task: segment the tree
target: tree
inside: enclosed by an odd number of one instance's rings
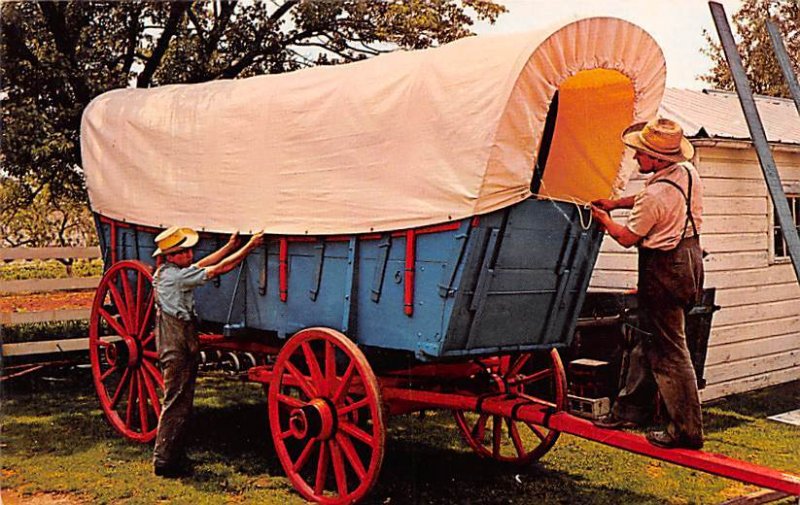
[[[85,200],[81,170],[79,131],[82,111],[92,98],[110,89],[135,85],[143,88],[172,83],[189,83],[290,71],[318,64],[333,64],[357,60],[399,48],[419,49],[467,36],[475,19],[493,22],[506,9],[492,0],[403,0],[383,1],[352,0],[244,2],[233,1],[155,2],[92,2],[83,0],[63,2],[3,2],[1,8],[0,74],[2,110],[2,173],[17,182],[20,201],[32,202],[45,188],[54,199],[76,195]]]
[[[769,15],[781,33],[796,75],[800,72],[800,3],[796,0],[744,0],[740,8],[733,16],[733,27],[739,38],[737,44],[749,82],[754,93],[772,96],[790,97],[790,93],[774,51],[766,26],[766,20]],[[709,56],[713,66],[709,73],[699,78],[719,89],[734,90],[733,81],[721,45],[704,29],[704,36],[709,46],[700,51]]]
[[[90,245],[96,243],[96,236],[91,214],[84,203],[69,197],[52,195],[46,185],[30,201],[24,189],[25,184],[10,178],[0,178],[0,247],[16,247],[20,246],[35,247],[53,246],[66,247],[81,245]],[[72,263],[72,259],[61,259],[60,261],[69,267]]]

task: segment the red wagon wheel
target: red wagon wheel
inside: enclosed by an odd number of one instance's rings
[[[471,448],[480,455],[504,462],[522,465],[540,458],[553,446],[559,435],[557,431],[533,424],[500,416],[460,411],[454,411],[454,416],[460,431]],[[553,407],[558,411],[565,410],[567,399],[566,375],[558,352],[554,349],[548,354],[537,354],[529,353],[486,360],[487,369],[492,380],[493,388],[496,392],[522,395],[529,399]]]
[[[164,386],[161,372],[158,367],[154,330],[155,313],[151,271],[148,266],[137,261],[120,261],[109,268],[101,280],[96,292],[91,311],[89,334],[91,363],[94,382],[104,414],[113,427],[126,438],[140,442],[150,442],[155,436],[161,409],[161,396]]]
[[[286,473],[295,487],[306,499],[329,504],[352,503],[364,497],[375,483],[383,460],[385,437],[385,429],[380,391],[376,378],[364,355],[353,342],[339,332],[324,328],[311,328],[299,332],[290,339],[277,356],[270,385],[268,401],[270,425],[276,451]]]

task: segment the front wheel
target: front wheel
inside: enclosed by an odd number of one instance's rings
[[[325,328],[310,328],[296,333],[283,347],[277,357],[269,389],[268,403],[270,426],[276,452],[287,475],[297,490],[308,500],[329,504],[352,503],[364,498],[377,479],[384,455],[385,429],[380,391],[376,378],[364,355],[353,342],[339,332]]]

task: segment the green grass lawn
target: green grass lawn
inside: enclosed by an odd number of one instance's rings
[[[189,455],[196,463],[194,476],[176,480],[156,479],[150,469],[151,446],[132,443],[119,438],[102,417],[87,370],[71,370],[62,380],[16,380],[3,386],[2,422],[2,485],[26,494],[42,491],[73,493],[94,503],[281,503],[303,503],[302,499],[293,491],[274,454],[269,436],[264,393],[260,386],[208,375],[200,381]],[[430,412],[424,418],[414,415],[391,418],[384,462],[379,481],[368,498],[367,503],[486,503],[586,504],[653,503],[717,503],[758,489],[739,483],[649,459],[565,435],[539,463],[523,468],[509,467],[479,458],[461,441],[449,412]],[[800,407],[800,382],[735,397],[704,409],[708,450],[800,474],[799,428],[765,420],[766,416]]]

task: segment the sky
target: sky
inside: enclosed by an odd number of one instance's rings
[[[576,19],[595,16],[608,16],[622,18],[638,25],[650,33],[663,50],[667,66],[667,87],[701,90],[710,86],[696,78],[710,70],[711,63],[708,57],[699,52],[706,44],[702,32],[705,27],[716,41],[717,35],[707,0],[667,0],[663,1],[633,0],[497,0],[508,9],[494,25],[480,23],[475,26],[476,33],[507,33],[538,29],[561,21],[565,24]],[[718,0],[724,6],[729,22],[732,16],[739,8],[742,0]]]

